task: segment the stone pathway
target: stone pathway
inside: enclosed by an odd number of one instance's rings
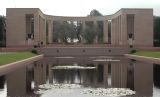
[[[13,52],[0,52],[0,56],[1,55],[12,53]]]

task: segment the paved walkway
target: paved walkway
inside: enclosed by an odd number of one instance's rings
[[[0,52],[0,55],[12,53],[13,52]]]

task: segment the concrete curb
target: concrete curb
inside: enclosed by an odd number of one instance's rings
[[[139,61],[143,61],[151,63],[160,64],[160,58],[156,58],[143,56],[134,55],[128,54],[124,54],[127,58],[134,59]]]
[[[6,74],[5,73],[15,69],[16,68],[22,66],[24,66],[38,60],[44,57],[42,56],[44,55],[39,55],[32,57],[18,61],[11,63],[0,66],[0,75]]]

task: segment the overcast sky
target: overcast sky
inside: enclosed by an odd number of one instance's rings
[[[120,9],[123,8],[153,8],[154,10],[154,15],[156,15],[160,16],[160,0],[0,0],[0,15],[6,15],[6,8],[39,8],[41,9],[43,13],[51,15],[64,16],[85,16],[89,14],[92,9],[96,9],[104,15],[109,15],[114,13]]]

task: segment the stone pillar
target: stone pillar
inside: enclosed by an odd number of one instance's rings
[[[108,64],[105,64],[104,67],[104,72],[103,77],[104,75],[103,79],[104,77],[104,86],[107,87],[108,85]]]
[[[119,42],[118,39],[118,35],[119,37],[118,33],[119,35],[118,30],[118,18],[116,16],[115,21],[115,45],[117,46]]]
[[[115,45],[115,37],[116,39],[115,34],[115,19],[112,19],[111,30],[111,45]]]
[[[120,27],[122,27],[121,32],[122,30],[122,45],[128,45],[127,36],[128,38],[127,33],[127,21],[126,14],[122,14],[121,19],[122,17],[122,21],[121,22],[122,26]]]
[[[118,45],[121,45],[121,40],[120,39],[121,35],[120,31],[121,33],[120,28],[120,16],[118,16],[117,20],[118,18],[118,33],[117,31],[118,35]]]
[[[39,42],[40,40],[39,33],[40,35],[39,30],[39,16],[36,12],[34,15],[34,45],[37,45]]]
[[[82,21],[82,30],[84,34],[85,32],[86,26],[85,21]],[[81,38],[81,42],[84,43],[85,43],[85,40],[82,36]]]
[[[93,22],[94,26],[94,30],[96,31],[97,34],[97,27],[98,29],[97,25],[97,21],[95,21]],[[98,43],[98,36],[96,34],[94,41],[94,43]]]
[[[53,22],[54,21],[50,20],[48,22],[48,41],[49,43],[53,43]]]
[[[108,43],[108,20],[104,20],[103,23],[103,39],[104,43]]]
[[[39,30],[40,34],[39,32],[40,39],[40,43],[43,42],[43,44],[46,44],[46,21],[43,17],[39,16]]]
[[[122,43],[122,23],[121,14],[119,17],[119,25],[120,37],[120,45],[124,45]]]
[[[53,70],[55,69],[52,69],[52,65],[50,63],[48,66],[48,70],[49,82],[51,84],[53,84]]]

